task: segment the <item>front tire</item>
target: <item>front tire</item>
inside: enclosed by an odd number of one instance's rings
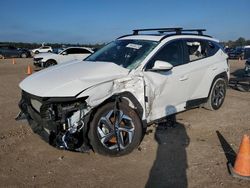
[[[114,111],[115,103],[113,102],[104,105],[98,109],[90,123],[90,126],[88,136],[90,141],[90,145],[91,145],[94,151],[100,154],[112,156],[119,156],[124,155],[129,153],[139,145],[142,137],[142,126],[141,121],[139,117],[135,111],[124,102],[119,103],[119,107],[116,112],[116,117]]]
[[[27,54],[26,53],[22,53],[21,56],[21,58],[27,58]]]
[[[47,60],[44,65],[45,68],[56,65],[58,63],[56,61],[51,59],[52,60]]]
[[[207,102],[204,107],[209,110],[218,110],[222,105],[224,101],[226,94],[226,86],[227,88],[226,80],[223,78],[218,78],[214,83],[211,91]]]

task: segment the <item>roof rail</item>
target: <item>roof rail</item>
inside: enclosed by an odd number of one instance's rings
[[[200,35],[203,35],[203,31],[207,31],[204,29],[184,29],[180,27],[176,27],[178,28],[159,28],[143,29],[137,29],[133,30],[133,35],[139,35],[139,32],[148,31],[157,31],[161,34],[169,32],[175,32],[177,34],[182,34],[182,32],[197,32],[199,36]]]
[[[137,35],[140,33],[138,32],[145,31],[153,31],[164,32],[162,31],[167,32],[176,32],[176,33],[181,31],[183,28],[179,28],[181,27],[177,28],[158,28],[144,29],[137,29],[133,30],[133,35]]]
[[[198,32],[198,35],[203,35],[203,32],[207,30],[205,29],[184,29],[182,31],[186,32],[184,31],[191,32]]]

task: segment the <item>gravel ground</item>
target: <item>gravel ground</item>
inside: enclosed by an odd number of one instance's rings
[[[153,126],[149,128],[139,148],[128,155],[122,157],[114,158],[101,156],[92,152],[86,153],[79,153],[59,150],[50,146],[33,133],[29,127],[26,121],[15,121],[14,119],[19,110],[17,105],[20,98],[20,90],[17,84],[26,77],[25,72],[28,64],[32,64],[32,59],[16,59],[16,64],[13,64],[11,59],[0,60],[0,167],[0,187],[71,187],[75,186],[80,187],[167,187],[249,187],[249,181],[232,178],[229,174],[227,168],[227,161],[233,160],[235,156],[234,151],[237,152],[243,134],[250,133],[250,118],[249,114],[250,108],[250,93],[237,91],[238,90],[228,89],[226,99],[222,108],[216,112],[198,108],[181,113],[177,115],[178,124],[174,127],[166,129],[160,129]],[[230,61],[231,68],[231,72],[236,72],[244,67],[244,61]],[[224,142],[221,146],[220,140]]]

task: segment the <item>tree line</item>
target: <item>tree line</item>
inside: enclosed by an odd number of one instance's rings
[[[83,47],[96,48],[100,48],[104,46],[106,44],[104,43],[98,44],[100,43],[94,44],[82,44],[76,43],[78,44],[62,43],[46,43],[43,45],[47,46],[51,46],[53,48],[57,48],[72,47],[76,46],[79,47]],[[17,48],[34,49],[42,46],[42,44],[40,43],[31,43],[15,42],[0,42],[0,45],[8,45],[13,46]]]
[[[250,40],[246,40],[245,38],[241,37],[238,38],[238,39],[234,41],[230,40],[226,42],[222,42],[223,45],[228,47],[230,48],[241,47],[245,46],[250,45]]]
[[[62,43],[47,43],[44,45],[48,46],[52,46],[50,47],[55,48],[70,47],[77,46],[95,48],[100,48],[104,46],[106,44],[104,43],[98,44],[100,43],[94,44],[82,44],[76,43],[78,44]],[[238,39],[234,41],[232,40],[221,42],[223,46],[226,46],[232,48],[238,47],[242,47],[248,45],[250,45],[250,40],[246,40],[245,38],[241,37],[238,38]],[[32,43],[14,42],[0,42],[0,46],[1,44],[5,44],[17,47],[17,48],[21,48],[32,49],[40,47],[43,44],[39,43]]]

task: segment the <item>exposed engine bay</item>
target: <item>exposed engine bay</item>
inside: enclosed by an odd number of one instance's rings
[[[88,112],[86,102],[83,102],[86,98],[77,99],[69,98],[67,99],[63,98],[63,103],[61,98],[40,98],[29,94],[23,91],[22,95],[22,99],[19,104],[19,105],[26,118],[29,122],[33,131],[40,135],[43,139],[52,145],[58,148],[76,151],[85,151],[87,141],[85,136],[87,125],[85,127],[86,121],[84,121],[86,117]]]

